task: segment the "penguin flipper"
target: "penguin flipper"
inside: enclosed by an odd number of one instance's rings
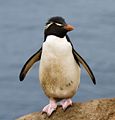
[[[26,63],[24,65],[20,73],[19,77],[20,81],[23,81],[27,73],[34,63],[40,60],[42,51],[42,48],[40,48],[39,51],[38,51],[28,59]]]
[[[83,58],[73,49],[73,53],[75,57],[76,55],[77,61],[78,61],[82,64],[85,69],[92,80],[95,85],[96,83],[95,77],[91,69]]]

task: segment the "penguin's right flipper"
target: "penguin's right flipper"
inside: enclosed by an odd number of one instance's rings
[[[27,73],[34,63],[40,60],[42,51],[42,48],[40,48],[39,51],[37,51],[34,55],[30,57],[24,65],[20,73],[19,77],[20,81],[23,81]]]

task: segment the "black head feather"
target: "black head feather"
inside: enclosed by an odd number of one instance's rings
[[[64,28],[65,25],[67,25],[64,19],[64,18],[57,16],[55,17],[51,17],[46,24],[44,34],[45,34],[45,38],[49,35],[54,35],[62,38],[63,37],[65,36],[68,31],[65,29]]]
[[[51,22],[63,24],[67,24],[66,23],[64,19],[64,18],[57,16],[55,17],[51,17],[46,24],[50,23]]]

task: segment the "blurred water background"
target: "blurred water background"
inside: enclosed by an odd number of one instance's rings
[[[75,48],[83,57],[88,63],[92,69],[95,75],[97,81],[97,85],[95,87],[92,82],[83,69],[82,71],[81,82],[80,87],[78,93],[74,96],[73,101],[86,101],[91,99],[100,98],[106,98],[115,97],[115,0],[72,0],[70,1],[64,0],[5,0],[0,0],[0,120],[14,120],[20,116],[29,113],[36,111],[40,111],[48,102],[47,98],[44,94],[39,84],[38,77],[38,71],[39,63],[35,64],[23,82],[20,82],[18,76],[23,65],[29,57],[33,54],[39,49],[42,44],[43,40],[43,35],[44,25],[48,18],[59,15],[64,17],[68,23],[72,24],[76,29],[69,34]]]

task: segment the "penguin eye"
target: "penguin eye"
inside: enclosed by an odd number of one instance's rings
[[[62,26],[64,25],[60,23],[55,23],[56,25],[61,27]]]
[[[52,22],[51,22],[45,26],[45,29],[47,29],[54,23]]]

